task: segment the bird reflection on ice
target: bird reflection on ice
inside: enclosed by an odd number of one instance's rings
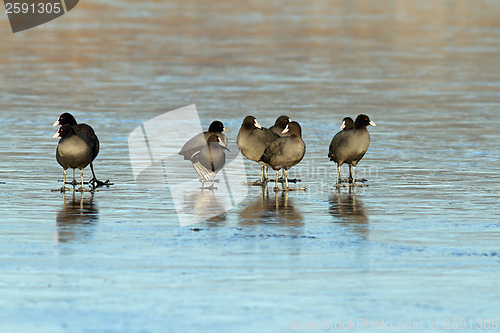
[[[343,223],[355,229],[356,232],[360,234],[368,234],[368,218],[365,212],[363,204],[360,200],[356,198],[355,188],[349,188],[348,193],[342,193],[338,187],[336,192],[330,199],[330,212],[338,221],[335,222]]]
[[[184,226],[197,223],[214,217],[222,214],[233,207],[230,196],[228,195],[226,186],[218,186],[216,190],[200,189],[201,182],[196,186],[195,181],[193,181],[193,186],[186,186],[183,190],[182,200],[176,200],[175,205],[180,224]]]
[[[56,216],[57,234],[57,239],[59,243],[77,241],[82,241],[89,238],[93,235],[96,225],[99,219],[99,212],[96,205],[93,202],[94,197],[92,193],[89,197],[88,194],[72,192],[71,200],[67,200],[65,193],[63,196],[63,206]]]
[[[289,199],[289,195],[288,191],[273,192],[270,194],[267,187],[262,187],[261,192],[261,196],[252,201],[248,204],[244,204],[248,206],[239,212],[239,225],[257,225],[267,223],[277,223],[286,226],[300,227],[304,225],[302,213],[294,209],[293,200]]]

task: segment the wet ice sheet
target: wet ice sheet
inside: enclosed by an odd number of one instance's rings
[[[13,35],[6,24],[1,49],[0,194],[3,209],[0,226],[0,321],[3,331],[57,332],[62,331],[225,331],[290,331],[290,320],[342,322],[359,319],[397,323],[434,321],[452,318],[471,320],[492,319],[496,316],[499,266],[498,153],[499,40],[498,4],[481,0],[474,5],[445,1],[401,2],[297,3],[286,6],[270,1],[240,5],[224,2],[85,2],[80,3],[71,14],[36,29]],[[204,129],[215,119],[222,120],[233,143],[244,115],[252,114],[267,127],[282,113],[301,123],[308,151],[302,163],[292,169],[291,177],[299,177],[310,191],[285,194],[253,187],[241,205],[213,219],[182,229],[168,189],[143,189],[135,184],[128,154],[128,135],[139,125],[162,113],[196,103]],[[97,175],[116,184],[93,195],[50,192],[60,186],[62,171],[55,161],[54,120],[65,110],[95,127],[103,149],[95,163]],[[378,126],[369,128],[373,141],[356,174],[369,180],[367,188],[333,190],[334,166],[326,157],[328,145],[344,116],[367,113]],[[260,169],[256,163],[246,162],[249,179],[258,179]],[[205,194],[194,195],[186,204],[205,201]],[[216,204],[220,193],[208,197]]]

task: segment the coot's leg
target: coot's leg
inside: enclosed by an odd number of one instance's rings
[[[91,184],[93,188],[95,188],[106,185],[112,185],[109,181],[109,179],[104,182],[101,181],[96,178],[92,163],[91,161],[90,166],[93,177],[89,182],[89,184]]]
[[[252,182],[247,182],[247,185],[252,186],[260,186],[265,185],[265,184],[267,180],[267,176],[264,175],[265,165],[261,163],[261,176],[260,180],[259,180]]]
[[[212,191],[214,189],[216,189],[214,184],[215,182],[215,177],[216,173],[214,171],[212,174],[212,183],[211,187]]]
[[[81,177],[81,189],[80,187],[79,191],[84,192],[85,190],[84,186],[83,173],[83,169],[80,169]]]
[[[62,191],[60,192],[65,192],[67,188],[65,186],[65,182],[67,173],[66,169],[64,169],[63,176],[63,186],[60,190]]]
[[[336,181],[336,185],[339,185],[340,183],[340,169],[341,165],[339,163],[337,166],[337,174]]]

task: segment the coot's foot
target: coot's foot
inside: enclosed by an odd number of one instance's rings
[[[214,182],[216,183],[220,183],[220,179],[215,179]],[[206,181],[202,178],[198,180],[200,181],[198,182],[201,182]]]
[[[70,185],[74,187],[81,184],[82,183],[75,180],[74,180],[70,182],[68,181],[66,181],[64,185]],[[63,182],[63,180],[58,180],[59,182]],[[88,182],[84,182],[84,184],[89,184]]]
[[[308,189],[305,187],[299,188],[295,188],[291,187],[281,188],[275,187],[274,190],[277,191],[305,191]]]
[[[288,179],[288,182],[294,183],[301,182],[301,180],[296,178],[292,179]],[[278,178],[278,183],[283,183],[284,181],[282,177]],[[274,179],[269,179],[270,182],[276,182],[276,180]]]
[[[367,187],[370,185],[366,184],[354,184],[356,183],[352,184],[353,183],[345,184],[338,183],[334,186],[337,188],[342,187]]]
[[[72,190],[68,188],[67,188],[64,186],[59,189],[55,189],[51,191],[57,191],[63,193],[66,191]]]
[[[343,183],[343,182],[347,183],[352,184],[352,178],[347,178],[339,180],[339,183]],[[363,178],[361,179],[356,179],[355,182],[359,182],[363,183],[368,181],[368,180]]]
[[[295,183],[303,181],[300,179],[294,178],[292,179],[288,179],[288,182],[291,183]],[[284,182],[283,177],[279,177],[281,178],[278,178],[278,183],[282,183]],[[276,179],[269,179],[268,181],[275,183],[276,181]]]
[[[99,180],[95,179],[97,178],[92,178],[89,182],[89,183],[92,187],[93,188],[97,188],[103,186],[107,186],[115,184],[109,181],[109,179],[103,182]]]

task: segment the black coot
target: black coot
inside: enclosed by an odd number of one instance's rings
[[[328,157],[331,159],[334,148],[338,143],[341,138],[345,133],[347,131],[354,128],[354,123],[353,119],[349,117],[345,117],[342,121],[342,123],[340,127],[340,131],[334,136],[331,142],[329,149]],[[349,179],[352,179],[351,166],[349,163]],[[339,182],[343,181],[339,179]]]
[[[288,136],[288,134],[286,133],[282,133],[285,128],[286,128],[287,124],[291,121],[289,117],[285,115],[282,115],[276,119],[275,124],[268,129],[277,134],[281,137],[282,136]]]
[[[276,140],[268,147],[266,149],[259,160],[267,164],[276,171],[276,180],[275,189],[278,183],[279,170],[283,168],[283,177],[284,179],[283,188],[289,189],[288,184],[287,173],[290,168],[301,161],[305,154],[306,146],[301,136],[301,126],[295,121],[291,121],[283,131],[283,134],[288,132],[289,136],[280,138]]]
[[[208,131],[198,134],[185,143],[178,154],[184,157],[184,160],[190,160],[193,154],[198,151],[207,144],[207,141],[210,136],[214,134],[218,136],[226,146],[227,144],[227,138],[222,132],[224,131],[229,132],[224,126],[222,122],[217,120],[212,122],[208,129]]]
[[[266,163],[262,161],[259,161],[266,148],[277,139],[281,138],[280,136],[266,128],[261,127],[254,116],[246,116],[244,119],[237,137],[237,144],[242,154],[249,159],[261,163],[261,181],[253,183],[256,185],[261,185],[265,183],[266,178],[264,174]]]
[[[91,145],[92,151],[92,160],[90,164],[91,172],[92,170],[93,178],[89,182],[92,186],[97,187],[104,185],[109,185],[109,179],[105,182],[100,181],[96,178],[92,162],[97,156],[99,152],[100,144],[98,139],[92,127],[86,124],[82,123],[78,124],[73,116],[69,113],[63,113],[53,125],[53,126],[62,125],[69,125],[73,127],[77,133],[84,135],[88,140]]]
[[[342,132],[337,134],[331,142],[329,155],[331,160],[337,163],[337,179],[336,183],[340,184],[340,166],[345,163],[352,165],[352,182],[355,183],[355,169],[357,164],[362,158],[368,149],[370,142],[370,136],[366,128],[368,125],[377,126],[367,115],[359,114],[354,124],[354,128]]]
[[[64,171],[63,186],[60,191],[65,191],[66,189],[65,185],[67,169],[72,167],[73,171],[73,182],[75,177],[74,173],[76,168],[80,169],[81,173],[81,186],[80,191],[84,191],[83,174],[83,169],[91,163],[93,155],[92,146],[87,137],[75,131],[74,127],[67,125],[62,125],[52,138],[61,137],[61,138],[56,149],[56,161],[63,167]]]
[[[207,140],[205,145],[191,156],[191,161],[195,170],[198,174],[203,182],[202,187],[203,188],[206,181],[209,181],[212,177],[212,189],[214,188],[215,176],[223,167],[226,161],[226,158],[224,150],[229,150],[224,143],[216,134],[212,134]]]

